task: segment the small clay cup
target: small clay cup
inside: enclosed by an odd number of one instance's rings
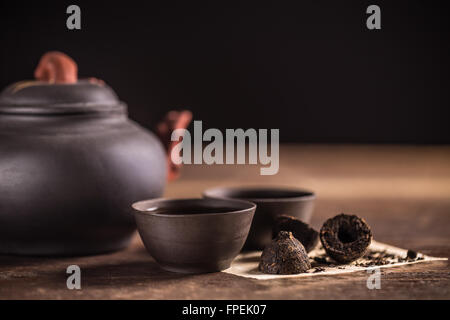
[[[247,238],[256,207],[254,203],[238,200],[204,199],[155,199],[138,202],[132,205],[139,233],[147,250],[161,267],[165,270],[182,273],[203,273],[220,271],[229,268],[232,261],[240,252]]]
[[[244,250],[262,250],[272,240],[272,229],[275,217],[279,215],[289,215],[301,220],[306,223],[309,223],[313,212],[315,196],[313,192],[307,190],[272,187],[262,188],[254,188],[227,187],[223,188],[217,188],[209,189],[203,192],[204,197],[210,199],[243,199],[255,203],[257,208],[247,240],[244,246]]]

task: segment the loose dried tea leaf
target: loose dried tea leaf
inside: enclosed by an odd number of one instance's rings
[[[314,273],[322,272],[325,271],[325,268],[320,267],[316,267],[313,272]]]
[[[408,250],[407,253],[407,258],[414,259],[417,257],[417,252],[412,250]]]
[[[319,233],[307,224],[293,217],[285,215],[281,215],[276,218],[274,226],[272,232],[272,237],[275,238],[280,231],[287,231],[292,232],[293,236],[302,243],[302,244],[308,253],[315,248],[319,240]]]
[[[320,240],[327,254],[336,261],[340,263],[349,263],[359,258],[365,254],[366,250],[370,244],[372,239],[372,233],[370,228],[364,220],[354,215],[341,214],[327,220],[323,225],[320,231]]]
[[[314,257],[314,261],[322,264],[327,264],[327,261],[325,257],[320,257],[320,256],[318,257]]]
[[[311,266],[307,253],[302,244],[295,238],[293,237],[292,232],[280,231],[275,239],[273,239],[271,243],[264,248],[258,269],[263,273],[274,274],[296,274],[305,272],[312,267]]]

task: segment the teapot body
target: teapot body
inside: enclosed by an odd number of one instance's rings
[[[165,186],[167,168],[165,151],[158,138],[129,119],[124,111],[96,113],[31,114],[10,112],[0,115],[0,254],[49,255],[85,255],[117,250],[127,246],[135,230],[135,224],[130,204],[141,199],[161,197]]]

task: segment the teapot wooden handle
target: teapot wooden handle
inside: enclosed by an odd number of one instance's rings
[[[71,58],[67,55],[61,52],[55,51],[45,53],[43,56],[42,56],[36,69],[34,73],[35,78],[40,81],[58,84],[67,84],[76,83],[78,78],[78,70],[76,62]]]
[[[178,178],[180,174],[181,165],[177,165],[172,162],[171,155],[172,149],[180,142],[176,141],[171,141],[171,135],[174,129],[183,129],[187,128],[192,119],[192,113],[186,109],[181,111],[170,111],[160,123],[156,126],[156,132],[163,143],[166,149],[167,154],[168,172],[168,180],[170,181],[174,180]]]

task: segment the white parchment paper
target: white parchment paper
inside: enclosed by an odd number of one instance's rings
[[[379,242],[373,241],[369,247],[368,253],[375,255],[382,253],[393,255],[392,259],[389,259],[389,264],[369,266],[364,266],[371,263],[369,259],[362,258],[350,264],[342,265],[329,265],[316,263],[314,257],[325,257],[325,250],[320,245],[315,249],[308,253],[313,266],[308,272],[299,274],[289,275],[281,275],[265,274],[258,271],[258,265],[262,251],[255,251],[241,254],[235,259],[230,268],[223,271],[234,275],[261,280],[265,280],[285,278],[308,277],[319,275],[333,275],[366,270],[376,267],[383,268],[389,268],[403,265],[433,261],[444,260],[449,260],[446,258],[432,257],[418,253],[418,259],[411,259],[405,260],[407,254],[407,250]]]

